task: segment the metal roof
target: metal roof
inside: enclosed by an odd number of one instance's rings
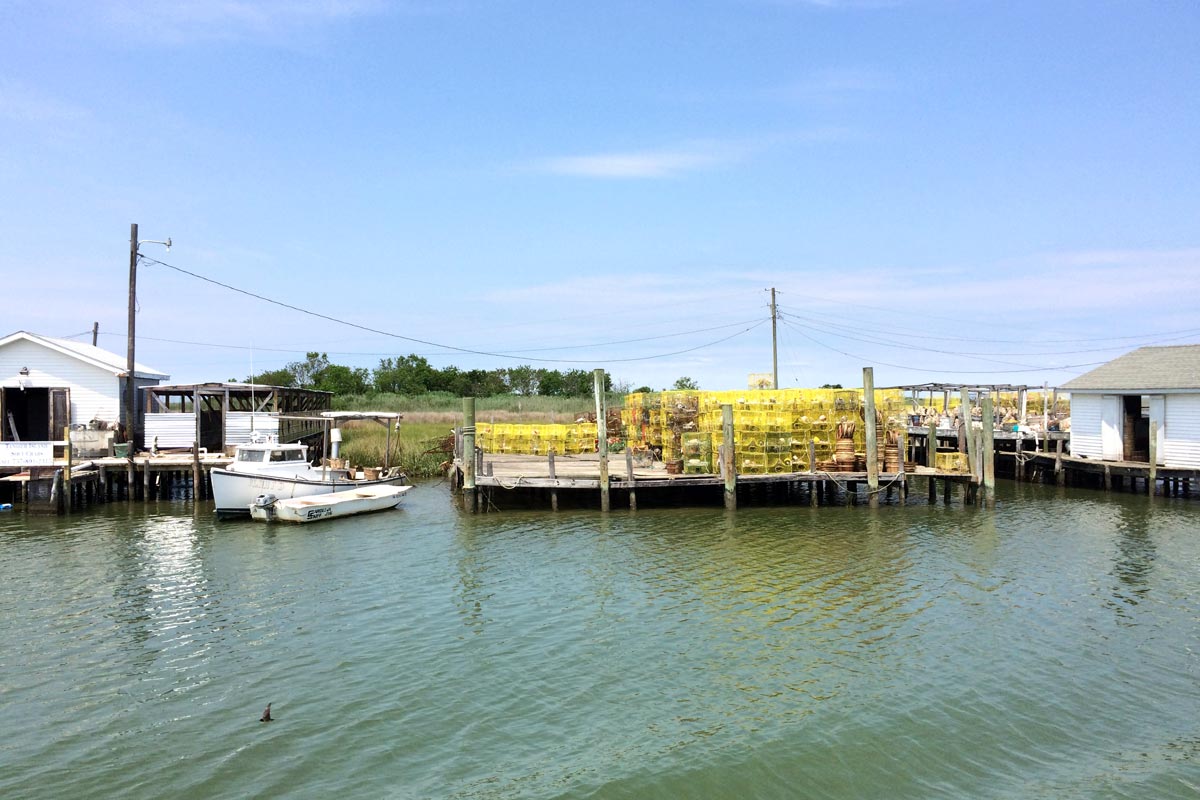
[[[1060,385],[1060,389],[1068,391],[1095,391],[1200,390],[1200,345],[1142,347]]]
[[[32,342],[112,372],[115,376],[125,376],[128,357],[118,355],[93,345],[66,339],[54,338],[23,331],[18,331],[0,339],[0,348],[18,340],[24,340]],[[135,362],[135,378],[165,380],[170,376],[139,363]]]

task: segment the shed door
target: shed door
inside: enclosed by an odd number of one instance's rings
[[[1122,460],[1124,454],[1123,439],[1123,414],[1122,397],[1117,395],[1102,395],[1101,400],[1101,446],[1102,458],[1106,460]]]
[[[1157,465],[1165,465],[1164,454],[1166,434],[1165,395],[1150,395],[1149,400],[1149,421],[1157,428],[1155,447]]]
[[[70,426],[70,409],[69,388],[51,388],[49,394],[50,440],[55,441],[64,437],[64,429]]]

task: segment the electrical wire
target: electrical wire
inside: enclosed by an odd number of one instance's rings
[[[792,326],[800,335],[820,346],[850,358],[876,365],[911,370],[947,374],[986,374],[988,370],[966,370],[932,369],[910,365],[890,363],[857,355],[838,349],[809,335],[797,327]],[[1050,367],[1031,367],[1027,369],[1007,370],[1011,372],[1030,372],[1063,371],[1100,365],[1109,362],[1103,361],[1082,364],[1066,365]]]
[[[1125,341],[1137,339],[1149,339],[1180,335],[1178,338],[1188,338],[1192,335],[1200,335],[1200,328],[1192,328],[1152,333],[1110,337],[1095,337],[1080,339],[1047,339],[1037,340],[989,339],[960,336],[940,336],[915,332],[905,334],[907,338],[917,338],[947,341],[970,342],[985,344],[1014,344],[1047,345],[1090,343],[1109,341]],[[897,329],[916,331],[917,329],[900,325],[893,325],[888,329],[874,328],[870,326],[861,326],[858,322],[855,326],[881,333],[891,333]],[[809,309],[803,309],[796,316],[807,315],[821,321],[828,316]],[[1175,341],[1178,339],[1163,339],[1160,341]],[[791,313],[796,310],[789,307],[787,312]],[[827,322],[832,326],[838,323]],[[1086,351],[1067,351],[1071,352],[1088,352]]]
[[[519,357],[509,353],[485,351],[445,344],[373,328],[277,300],[233,286],[148,256],[141,255],[142,261],[159,265],[197,279],[249,297],[310,316],[379,335],[457,352],[498,358],[556,363],[618,363],[649,360],[670,357],[702,349],[719,344],[746,333],[764,324],[767,320],[762,320],[729,336],[689,348],[670,352],[630,358],[561,359],[530,357]]]

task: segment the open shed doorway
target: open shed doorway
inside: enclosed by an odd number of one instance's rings
[[[5,387],[3,391],[0,407],[0,441],[51,441],[63,439],[64,429],[70,424],[69,388],[13,388]]]

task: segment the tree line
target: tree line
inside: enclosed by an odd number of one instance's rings
[[[389,393],[413,396],[433,392],[445,392],[466,397],[484,397],[508,394],[527,396],[585,397],[593,394],[593,372],[579,369],[563,371],[534,367],[527,365],[489,370],[462,370],[454,366],[437,369],[423,357],[415,354],[381,359],[376,369],[357,368],[331,363],[326,353],[309,352],[304,360],[292,362],[279,369],[269,370],[248,377],[246,382],[332,392],[339,395],[363,395],[375,393]],[[605,391],[613,391],[611,375],[604,373]],[[650,391],[649,387],[641,387],[637,391]]]

